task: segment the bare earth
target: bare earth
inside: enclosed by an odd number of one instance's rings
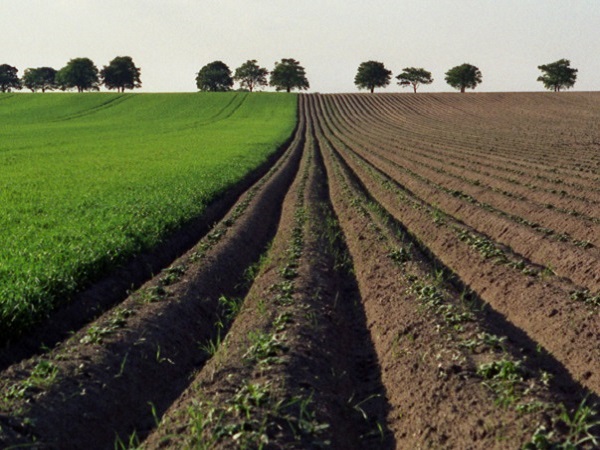
[[[144,255],[85,293],[35,333],[0,350],[0,445],[45,449],[179,448],[494,449],[521,448],[531,442],[578,443],[576,448],[595,448],[599,433],[597,415],[600,384],[600,93],[521,94],[346,94],[300,96],[298,130],[269,166],[258,171],[154,255]]]

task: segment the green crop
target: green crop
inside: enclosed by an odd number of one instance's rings
[[[202,213],[206,206],[265,160],[290,136],[296,121],[296,95],[257,93],[135,94],[92,93],[82,95],[58,93],[29,95],[0,95],[0,343],[41,321],[58,305],[68,300],[72,294],[136,253],[153,247],[170,232]]]

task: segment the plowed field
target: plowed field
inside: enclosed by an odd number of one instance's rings
[[[98,308],[98,317],[72,331],[69,337],[47,346],[43,330],[2,350],[0,390],[0,447],[30,445],[34,448],[329,448],[344,449],[473,448],[595,448],[599,447],[600,339],[600,95],[594,93],[520,94],[304,95],[299,98],[298,125],[292,140],[268,173],[229,206],[223,198],[217,210],[230,207],[228,214],[211,216],[212,228],[196,245],[112,309]]]

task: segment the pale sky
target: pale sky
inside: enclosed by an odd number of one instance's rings
[[[579,71],[575,91],[600,90],[600,0],[236,0],[0,0],[0,28],[2,35],[1,63],[18,67],[20,77],[26,68],[48,66],[59,69],[74,57],[89,57],[100,69],[116,56],[130,56],[141,70],[142,92],[196,92],[195,76],[202,66],[216,60],[224,61],[233,70],[249,58],[270,70],[280,58],[295,58],[305,68],[312,92],[357,92],[353,80],[360,62],[371,60],[381,61],[396,76],[407,66],[422,67],[432,72],[434,83],[421,88],[421,92],[452,91],[444,80],[445,71],[464,62],[480,67],[484,81],[475,91],[543,91],[543,85],[535,80],[541,73],[536,67],[565,57]],[[410,92],[399,87],[394,78],[389,88],[377,92]]]

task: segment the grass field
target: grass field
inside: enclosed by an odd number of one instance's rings
[[[129,256],[154,245],[167,233],[201,212],[210,201],[260,164],[288,138],[296,122],[296,97],[277,94],[213,93],[177,94],[93,94],[0,95],[0,300],[0,338],[4,339],[37,322],[81,286]]]

